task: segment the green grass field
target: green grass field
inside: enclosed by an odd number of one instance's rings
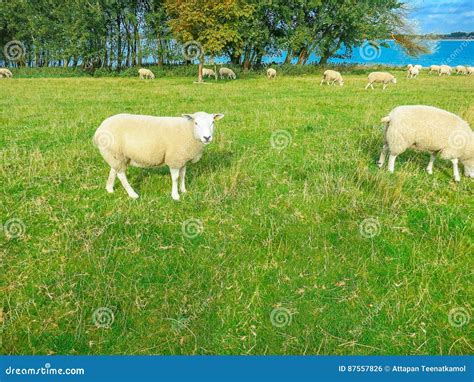
[[[458,114],[474,126],[473,77],[431,78],[425,73],[410,82],[398,71],[399,82],[383,91],[365,91],[366,75],[345,75],[345,87],[319,86],[320,76],[281,77],[269,82],[263,76],[195,86],[190,78],[164,78],[146,82],[130,78],[0,79],[0,177],[1,191],[0,230],[1,276],[1,350],[3,354],[459,354],[472,354],[474,345],[471,318],[473,294],[473,180],[463,177],[459,185],[453,181],[451,163],[437,160],[433,177],[424,172],[430,155],[408,151],[397,159],[395,175],[375,167],[382,143],[381,120],[393,107],[404,104],[430,104]],[[170,198],[171,184],[168,169],[128,169],[128,179],[141,198],[131,201],[118,182],[112,196],[104,191],[108,168],[91,140],[95,130],[106,117],[120,112],[175,116],[200,110],[226,114],[217,124],[216,136],[199,163],[188,166],[187,193],[178,204]]]

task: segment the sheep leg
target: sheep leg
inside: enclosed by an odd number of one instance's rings
[[[112,167],[110,170],[108,179],[106,185],[106,189],[108,193],[113,193],[114,191],[114,185],[117,173]]]
[[[433,166],[436,156],[436,154],[432,153],[430,155],[430,160],[428,165],[426,169],[428,173],[428,174],[432,175],[433,173]]]
[[[389,148],[388,149],[388,144],[384,144],[384,145],[381,152],[379,159],[377,163],[378,167],[381,168],[385,162],[386,156],[387,153]]]
[[[175,201],[179,201],[180,199],[180,197],[178,191],[178,180],[180,172],[180,169],[178,169],[170,168],[170,172],[172,181],[172,191],[171,195],[172,197]]]
[[[138,195],[133,189],[130,185],[127,179],[125,172],[118,172],[117,175],[122,185],[128,194],[131,198],[136,199],[139,197]]]
[[[456,182],[460,182],[460,174],[458,164],[458,159],[452,159],[453,167],[454,179]]]
[[[384,83],[382,91],[383,90],[385,90],[387,86],[388,85]]]
[[[186,166],[182,167],[180,170],[179,176],[180,174],[180,192],[182,193],[186,193],[187,191],[185,186],[185,182]]]
[[[388,171],[391,173],[394,173],[395,162],[397,155],[390,154],[389,157],[388,167]]]
[[[323,78],[320,83],[320,86],[322,86],[324,81],[324,78]]]
[[[368,83],[365,88],[366,91],[370,85],[371,87],[371,83]]]

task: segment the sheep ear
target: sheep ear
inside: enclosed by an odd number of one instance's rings
[[[218,120],[222,119],[224,116],[224,114],[213,114],[214,119],[215,121]]]
[[[186,119],[191,121],[192,120],[194,119],[193,115],[189,114],[182,114],[182,117]]]

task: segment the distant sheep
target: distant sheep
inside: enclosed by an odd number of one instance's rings
[[[373,72],[369,74],[368,79],[368,83],[364,89],[368,89],[369,85],[374,90],[373,83],[383,83],[383,89],[384,91],[387,86],[389,82],[390,83],[396,84],[397,82],[395,77],[391,74],[387,72]]]
[[[94,136],[94,142],[104,159],[111,167],[106,187],[107,192],[112,193],[114,189],[115,178],[118,177],[124,188],[130,197],[136,199],[138,195],[129,184],[125,172],[128,165],[145,168],[169,165],[172,181],[172,191],[171,195],[174,200],[179,200],[178,185],[178,179],[180,179],[180,189],[182,193],[186,192],[185,183],[186,164],[190,162],[195,163],[201,158],[204,147],[212,141],[214,129],[214,121],[224,118],[222,114],[210,114],[203,112],[198,112],[194,114],[185,114],[181,117],[160,117],[140,115],[124,114],[115,115],[104,120],[97,130]]]
[[[268,70],[267,68],[266,74],[268,79],[274,79],[276,77],[277,73],[275,69],[271,68],[269,68]]]
[[[224,79],[226,77],[229,79],[236,79],[236,75],[234,71],[228,68],[224,67],[223,67],[219,69],[219,75],[221,79]]]
[[[474,67],[467,67],[467,75],[470,75],[474,74]]]
[[[342,77],[340,73],[337,71],[331,70],[327,70],[323,73],[323,77],[320,84],[321,86],[325,81],[328,85],[330,84],[335,85],[336,81],[339,85],[339,86],[343,86],[344,82]]]
[[[388,171],[394,173],[395,158],[409,148],[429,152],[431,156],[427,169],[428,174],[432,174],[433,165],[437,152],[443,159],[452,161],[455,181],[460,182],[458,160],[463,163],[465,176],[474,178],[474,133],[466,122],[456,115],[441,109],[429,106],[417,105],[413,106],[399,106],[392,110],[382,121],[385,125],[384,144],[378,163],[379,168],[383,166],[387,153],[389,153]]]
[[[445,75],[450,76],[451,74],[452,68],[450,66],[446,65],[441,65],[440,68],[439,72],[439,76]]]
[[[415,66],[414,66],[409,69],[408,68],[408,73],[407,78],[411,79],[416,78],[419,74],[419,69]]]
[[[467,68],[465,66],[459,65],[455,67],[456,73],[456,74],[461,75],[459,74],[467,75],[468,73]]]
[[[4,77],[8,78],[12,78],[13,76],[12,72],[9,69],[5,68],[0,68],[0,78]]]
[[[418,65],[414,65],[414,68],[417,68],[420,72],[423,68],[422,65],[416,64]]]
[[[142,79],[155,79],[155,75],[154,74],[151,70],[142,68],[138,70],[139,78]]]
[[[203,77],[209,77],[207,78],[214,77],[217,81],[217,75],[214,70],[206,68],[204,68],[203,67],[202,72]]]
[[[429,70],[429,74],[433,74],[434,73],[439,74],[440,70],[441,69],[439,65],[431,65]]]

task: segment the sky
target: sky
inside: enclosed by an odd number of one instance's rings
[[[469,32],[474,31],[474,0],[406,0],[406,4],[411,8],[411,14],[410,18],[417,23],[421,33],[449,33],[459,31]]]

